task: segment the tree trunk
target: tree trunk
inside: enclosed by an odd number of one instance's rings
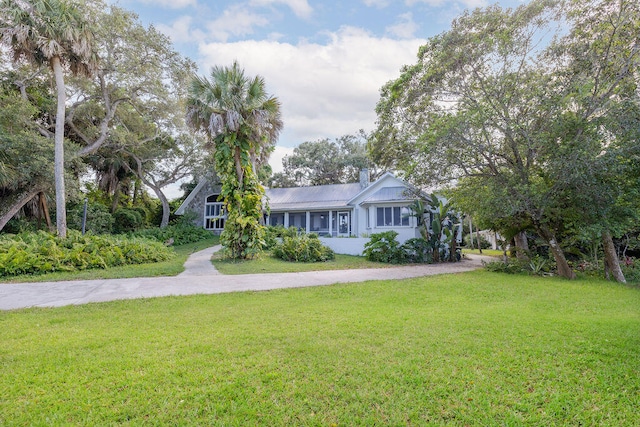
[[[62,68],[59,56],[54,56],[51,60],[51,65],[55,76],[57,95],[57,107],[54,144],[54,160],[56,207],[56,223],[58,236],[62,238],[66,238],[67,232],[66,207],[66,197],[64,177],[64,135],[66,94]]]
[[[561,276],[572,280],[576,278],[575,273],[569,265],[564,255],[564,253],[557,240],[554,233],[548,228],[544,226],[536,226],[536,230],[539,234],[548,244],[556,262],[558,273]]]
[[[48,228],[50,232],[52,228],[51,220],[49,214],[49,210],[48,206],[44,192],[41,191],[39,194],[39,207],[45,218],[46,223]]]
[[[27,203],[35,197],[42,191],[42,187],[38,186],[33,187],[8,197],[3,198],[2,203],[0,206],[0,230],[2,230],[9,220]]]
[[[160,228],[164,228],[168,226],[170,217],[170,205],[168,200],[164,194],[159,188],[157,189],[154,188],[154,191],[158,197],[161,201],[163,212],[161,221]]]
[[[525,232],[521,231],[514,236],[515,245],[516,251],[516,257],[521,260],[529,260],[529,251],[528,240]]]
[[[482,247],[480,239],[480,231],[478,227],[476,227],[476,240],[478,247],[480,255],[481,254],[483,253],[482,251]]]
[[[617,253],[610,232],[607,230],[602,233],[602,238],[604,250],[604,259],[605,271],[611,274],[617,282],[626,283],[626,280],[622,271]]]
[[[470,235],[469,233],[471,249],[473,250],[474,248],[474,241],[473,224],[472,219],[473,218],[469,217],[469,221]]]

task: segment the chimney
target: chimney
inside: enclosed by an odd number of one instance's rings
[[[360,185],[361,189],[368,187],[369,183],[369,170],[366,168],[360,170]]]

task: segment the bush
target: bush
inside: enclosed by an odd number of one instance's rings
[[[391,230],[383,233],[378,233],[371,235],[370,241],[365,244],[364,254],[368,261],[397,264],[406,262],[405,252],[396,239],[398,232]]]
[[[406,262],[415,263],[429,263],[433,262],[433,247],[430,242],[422,238],[413,238],[406,241],[400,248],[404,253],[404,258]]]
[[[329,248],[323,245],[316,234],[296,234],[294,237],[288,233],[282,238],[282,242],[276,244],[273,250],[273,255],[286,261],[301,262],[324,262],[335,258],[334,252]]]
[[[114,233],[121,233],[132,232],[139,229],[143,227],[144,223],[144,218],[138,209],[120,208],[114,214],[115,223],[114,228]]]
[[[541,276],[550,275],[552,270],[555,269],[555,264],[550,259],[538,256],[535,256],[528,260],[520,260],[516,258],[509,258],[505,261],[495,261],[484,264],[488,271],[513,274],[524,273]]]
[[[213,233],[186,221],[181,221],[179,222],[168,226],[164,228],[152,228],[139,230],[131,233],[131,236],[136,237],[142,237],[156,240],[160,242],[166,243],[170,242],[174,245],[182,245],[209,239]]]
[[[96,204],[92,203],[87,205],[87,216],[85,230],[94,234],[112,233],[114,222],[114,218],[107,207],[101,204]],[[82,223],[84,211],[84,204],[81,204],[69,209],[67,216],[68,229],[82,230]]]
[[[73,230],[69,230],[67,239],[61,239],[53,235],[42,231],[37,233],[25,233],[18,235],[6,235],[0,237],[0,277],[24,274],[40,274],[57,271],[76,271],[97,268],[106,268],[114,266],[146,263],[163,261],[171,258],[176,254],[159,242],[144,239],[105,235],[98,236],[89,234],[82,236],[80,232]]]

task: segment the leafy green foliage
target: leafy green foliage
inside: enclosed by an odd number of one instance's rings
[[[174,255],[172,251],[159,242],[138,238],[128,238],[120,236],[99,235],[101,236],[88,235],[82,236],[80,232],[71,230],[65,240],[45,232],[27,233],[16,235],[0,235],[0,276],[9,276],[23,274],[40,274],[58,271],[75,271],[116,266],[147,263],[168,260]]]
[[[308,234],[302,233],[293,236],[286,232],[281,242],[276,244],[272,251],[275,257],[279,258],[286,261],[299,262],[324,262],[335,258],[334,251],[322,244],[317,235],[312,233]]]
[[[220,238],[225,251],[231,258],[248,258],[258,253],[264,244],[264,228],[261,224],[264,189],[257,178],[260,165],[265,164],[282,127],[279,100],[266,93],[264,80],[260,77],[249,78],[235,61],[231,67],[215,67],[211,70],[210,79],[193,77],[189,92],[187,121],[194,129],[207,135],[213,149],[215,170],[222,183],[220,196],[224,203],[228,215]]]
[[[535,256],[530,259],[507,258],[501,261],[493,261],[485,264],[485,268],[489,271],[513,274],[523,273],[538,276],[544,276],[552,274],[555,267],[554,263],[548,258],[537,256]]]
[[[447,261],[460,261],[459,254],[456,248],[457,231],[461,224],[456,223],[458,216],[453,210],[452,203],[433,194],[426,200],[419,198],[414,201],[410,208],[413,212],[413,216],[417,217],[418,221],[419,229],[422,239],[426,241],[422,246],[431,248],[432,254],[422,258],[433,260],[434,262]]]
[[[130,232],[134,231],[143,227],[145,223],[144,217],[140,210],[132,208],[120,208],[113,214],[115,221],[114,228],[114,232],[119,233],[123,233]]]
[[[406,241],[400,248],[404,253],[403,257],[406,262],[413,263],[429,263],[433,262],[433,246],[431,242],[422,238],[413,238]]]
[[[110,233],[113,231],[115,219],[106,206],[98,203],[89,203],[87,206],[87,213],[85,230],[93,234],[99,234]],[[69,229],[82,230],[82,225],[84,210],[84,204],[79,204],[69,209],[67,218],[68,222]]]
[[[186,221],[181,221],[175,224],[171,224],[163,228],[151,228],[138,230],[131,234],[136,237],[141,237],[156,240],[170,245],[181,245],[205,240],[211,238],[212,233],[204,229]]]
[[[283,171],[272,176],[268,183],[271,188],[334,184],[358,182],[360,178],[360,170],[368,169],[373,178],[378,175],[377,171],[372,170],[372,162],[369,157],[366,147],[367,135],[361,130],[357,135],[345,135],[333,141],[326,139],[303,142],[295,148],[292,154],[284,157],[283,162]]]
[[[530,228],[545,240],[556,261],[559,274],[568,278],[575,277],[564,253],[564,240],[576,231],[592,226],[598,239],[610,240],[606,235],[621,236],[637,219],[639,104],[637,70],[640,65],[638,42],[640,3],[633,0],[600,0],[578,1],[532,0],[517,8],[505,9],[495,5],[466,12],[453,21],[451,29],[430,39],[419,51],[417,64],[403,68],[400,77],[384,86],[377,108],[379,126],[369,144],[373,158],[389,168],[402,171],[417,187],[456,183],[456,204],[465,212],[509,238]]]
[[[363,253],[367,260],[375,262],[380,262],[398,264],[406,262],[405,252],[399,243],[396,239],[398,235],[397,231],[390,230],[385,232],[372,234],[369,241],[365,244],[365,248]]]

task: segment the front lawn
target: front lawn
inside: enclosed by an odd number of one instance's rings
[[[0,313],[0,364],[0,425],[291,425],[346,426],[357,425],[580,425],[637,426],[640,403],[640,289],[600,281],[514,276],[478,271],[399,281],[385,281],[260,292],[123,301],[48,309],[27,309]]]
[[[282,273],[312,271],[337,270],[375,268],[386,268],[393,267],[389,264],[374,262],[369,262],[365,257],[336,254],[334,260],[323,262],[312,262],[308,263],[300,262],[290,262],[279,259],[267,252],[264,252],[254,259],[244,260],[237,260],[225,259],[219,254],[214,254],[213,263],[216,268],[220,273],[232,275],[241,274],[270,273]]]

